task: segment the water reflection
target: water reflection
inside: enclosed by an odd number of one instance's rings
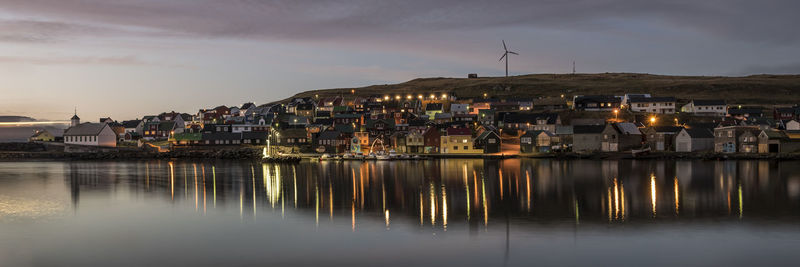
[[[172,202],[178,203],[189,200],[187,196],[194,196],[194,210],[206,214],[209,207],[213,209],[236,205],[242,218],[257,218],[261,209],[278,210],[284,218],[286,204],[297,210],[312,209],[317,227],[320,223],[320,216],[327,216],[330,221],[341,214],[349,213],[352,231],[356,231],[359,217],[380,217],[388,230],[391,220],[404,217],[416,218],[419,225],[445,230],[454,225],[475,227],[473,210],[480,211],[480,222],[486,230],[491,221],[508,212],[513,218],[540,221],[555,221],[569,218],[576,222],[628,222],[644,220],[669,220],[704,217],[745,219],[745,212],[754,218],[793,215],[798,212],[798,180],[796,162],[722,161],[572,161],[511,159],[502,161],[482,160],[451,160],[408,162],[344,162],[302,163],[298,165],[265,164],[241,162],[148,162],[124,163],[71,162],[64,165],[68,177],[67,182],[74,209],[79,209],[81,196],[87,192],[98,194],[127,190],[143,197],[165,196]]]
[[[790,265],[800,260],[793,249],[800,236],[800,163],[787,161],[567,161],[540,159],[368,162],[344,161],[289,165],[231,161],[50,162],[0,162],[0,265],[141,266],[166,265],[274,265],[435,266],[560,265],[618,265],[620,251],[630,252],[625,261],[631,265],[681,265],[688,257],[699,265]],[[775,257],[755,257],[767,250]],[[131,253],[149,257],[130,258]]]

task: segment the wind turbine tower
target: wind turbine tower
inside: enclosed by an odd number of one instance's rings
[[[505,60],[505,76],[508,77],[508,60],[509,54],[519,55],[518,53],[511,51],[509,51],[504,41],[505,40],[502,40],[504,51],[504,52],[499,61],[503,61],[504,58]]]

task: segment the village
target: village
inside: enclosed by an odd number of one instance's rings
[[[37,142],[63,142],[65,152],[88,152],[130,148],[148,148],[163,151],[186,149],[215,149],[245,147],[264,150],[264,157],[283,155],[301,155],[309,157],[367,159],[416,158],[427,156],[476,157],[497,156],[537,156],[564,153],[626,153],[634,156],[653,152],[739,154],[780,154],[800,152],[800,106],[752,106],[730,105],[721,99],[684,99],[645,94],[605,95],[583,95],[542,98],[498,98],[485,93],[481,96],[460,98],[453,92],[421,94],[357,96],[353,89],[348,94],[295,98],[284,102],[258,106],[250,102],[239,106],[221,106],[199,110],[193,114],[170,111],[131,120],[118,121],[103,117],[96,122],[82,122],[77,113],[71,119],[71,125],[60,135],[38,130],[29,140]]]

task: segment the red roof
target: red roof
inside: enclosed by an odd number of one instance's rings
[[[471,135],[471,130],[468,128],[448,128],[447,130],[447,134],[448,136],[461,135]]]

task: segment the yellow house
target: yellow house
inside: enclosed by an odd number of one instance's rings
[[[46,130],[37,130],[29,139],[30,142],[38,141],[43,142],[53,142],[56,138],[50,133]]]
[[[471,130],[467,128],[447,128],[447,136],[441,136],[440,141],[440,150],[442,154],[482,154],[484,149],[476,149],[474,145],[474,139],[471,134]]]

